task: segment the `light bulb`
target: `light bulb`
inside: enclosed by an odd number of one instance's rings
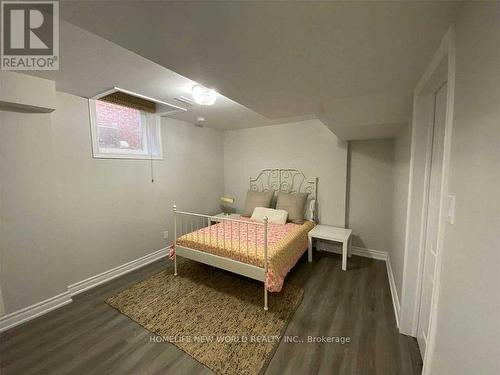
[[[194,102],[200,105],[208,105],[206,106],[212,105],[215,103],[217,94],[215,90],[207,88],[203,86],[199,85],[195,85],[192,89],[192,94]]]

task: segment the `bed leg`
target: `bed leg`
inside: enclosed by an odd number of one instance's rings
[[[312,246],[312,237],[308,237],[308,262],[312,262],[313,251]]]
[[[264,285],[264,310],[267,311],[268,311],[268,293],[265,282]]]
[[[174,255],[174,276],[177,276],[178,272],[177,274],[177,268],[176,255]]]
[[[265,274],[264,281],[264,310],[268,312],[268,293],[267,289],[266,284],[268,273],[268,218],[266,215],[263,219],[264,225],[264,276]]]

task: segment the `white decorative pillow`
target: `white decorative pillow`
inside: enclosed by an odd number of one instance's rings
[[[275,209],[260,207],[256,207],[253,212],[251,219],[255,221],[262,222],[267,215],[268,219],[268,222],[275,224],[284,224],[287,222],[288,212],[284,210]]]

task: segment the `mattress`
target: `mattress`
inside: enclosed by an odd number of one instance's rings
[[[264,226],[253,225],[251,219],[241,218],[240,222],[225,221],[185,234],[177,239],[177,245],[213,254],[260,267],[264,267]],[[287,223],[283,224],[268,224],[268,271],[266,277],[266,288],[271,292],[279,292],[282,288],[286,276],[307,249],[308,243],[308,232],[316,225],[309,220],[302,224]]]

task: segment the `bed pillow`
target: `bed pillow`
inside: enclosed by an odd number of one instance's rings
[[[312,221],[313,221],[314,223],[316,214],[315,211],[316,203],[315,199],[311,199],[306,202],[305,219],[305,220]]]
[[[253,212],[251,219],[255,221],[262,222],[264,221],[264,217],[268,216],[268,223],[279,224],[286,224],[288,215],[288,212],[284,210],[272,209],[273,208],[256,207]]]
[[[288,212],[288,221],[298,224],[303,224],[305,220],[304,221],[306,207],[305,207],[308,195],[308,193],[287,193],[279,192],[277,200],[276,209],[284,210]]]
[[[273,195],[273,191],[266,192],[248,191],[242,216],[246,217],[250,217],[253,213],[254,209],[257,207],[263,207],[267,208],[270,207]]]

